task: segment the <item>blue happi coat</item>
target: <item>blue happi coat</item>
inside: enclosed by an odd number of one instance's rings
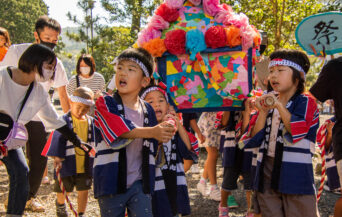
[[[174,137],[170,142],[174,141],[174,144],[170,144],[176,146],[176,156],[170,156],[172,157],[176,157],[176,166],[177,178],[177,205],[176,203],[178,214],[184,216],[190,214],[190,204],[186,179],[184,170],[183,161],[184,156],[189,155],[189,151],[184,143],[178,133]],[[156,168],[155,191],[152,197],[153,213],[153,217],[173,217],[172,213],[172,209],[168,197],[161,168]],[[170,151],[166,152],[165,151],[165,155],[171,155]],[[162,169],[168,168],[165,164]],[[167,144],[163,144],[164,146]]]
[[[62,163],[62,167],[60,171],[60,174],[62,178],[76,175],[76,164],[75,149],[72,143],[63,137],[63,135],[57,131],[54,131],[52,136],[51,143],[46,145],[44,149],[45,154],[42,155],[51,156],[55,156],[64,159]],[[88,141],[82,141],[88,143],[89,145],[94,146],[94,129],[93,118],[87,115],[88,121]],[[85,162],[85,173],[92,177],[92,171],[94,158],[86,154]],[[67,125],[70,129],[73,129],[73,125],[71,115],[70,113],[63,115],[63,119],[66,121]]]
[[[115,195],[121,190],[118,189],[119,175],[119,155],[120,149],[113,149],[112,146],[116,143],[121,143],[119,136],[124,133],[133,130],[135,127],[134,123],[121,115],[120,110],[123,106],[111,96],[105,96],[100,98],[96,101],[95,118],[96,151],[96,154],[94,164],[94,196],[97,198],[102,196]],[[155,151],[157,147],[157,141],[153,139],[144,139],[142,145],[149,148],[149,161],[147,166],[149,172],[149,176],[148,180],[143,180],[143,183],[148,181],[148,192],[143,192],[151,194],[153,193],[155,177]],[[157,122],[153,108],[146,102],[141,100],[141,103],[148,115],[148,126],[155,126]]]
[[[222,167],[230,167],[239,166],[241,165],[236,165],[237,161],[242,162],[242,166],[241,168],[243,172],[247,172],[251,170],[253,151],[253,149],[243,148],[243,159],[236,159],[236,152],[238,148],[238,141],[241,134],[241,125],[239,128],[237,125],[241,118],[241,112],[231,111],[229,119],[228,124],[225,128],[221,130],[220,150],[222,153]]]
[[[316,134],[319,124],[319,112],[315,101],[312,97],[301,94],[292,97],[286,106],[286,107],[291,114],[291,119],[290,123],[291,127],[292,135],[286,132],[284,136],[280,135],[277,136],[277,141],[283,142],[282,159],[275,159],[281,161],[281,165],[280,168],[273,168],[273,170],[278,169],[280,170],[279,182],[277,184],[277,191],[286,194],[300,194],[311,195],[315,194],[315,188],[312,164],[312,153],[316,139]],[[267,151],[266,137],[269,137],[272,121],[272,116],[268,116],[266,120],[265,128],[256,134],[248,143],[245,147],[249,148],[254,147],[259,147],[257,159],[256,175],[254,181],[254,188],[259,191],[263,192],[263,183],[260,182],[261,176],[263,176],[262,164],[264,161],[264,156]],[[269,113],[273,113],[272,109]]]

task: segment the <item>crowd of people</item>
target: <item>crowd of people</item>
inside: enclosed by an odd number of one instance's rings
[[[229,217],[229,209],[238,206],[232,194],[237,188],[238,179],[243,182],[247,203],[247,216],[275,216],[308,217],[320,216],[318,211],[312,161],[316,140],[326,146],[327,154],[329,186],[331,190],[340,188],[342,180],[342,129],[341,125],[342,115],[341,84],[342,58],[333,59],[324,66],[317,81],[309,91],[305,91],[305,79],[310,67],[310,61],[305,53],[295,50],[276,50],[265,61],[268,74],[258,83],[264,90],[261,96],[245,99],[243,111],[204,112],[199,116],[195,113],[178,114],[170,104],[165,86],[151,78],[155,68],[154,58],[144,48],[128,48],[118,55],[114,61],[116,73],[106,90],[105,79],[96,69],[94,58],[88,54],[80,55],[76,65],[76,74],[68,80],[66,71],[54,52],[61,30],[60,24],[55,20],[44,15],[35,22],[34,43],[12,45],[6,28],[0,28],[0,138],[1,160],[6,167],[9,178],[9,188],[8,199],[5,203],[8,216],[22,216],[25,208],[37,212],[44,212],[44,207],[35,199],[47,166],[47,157],[53,158],[55,173],[60,178],[67,193],[77,190],[77,216],[85,216],[89,190],[93,187],[95,197],[98,201],[101,217],[112,217],[134,216],[143,217],[170,217],[191,215],[190,202],[185,173],[198,163],[198,142],[206,148],[207,156],[197,188],[202,195],[218,202],[219,217]],[[333,99],[336,117],[326,122],[316,134],[319,127],[319,113],[317,102],[322,102]],[[56,215],[60,217],[68,216],[65,197],[56,175],[53,190],[56,194]],[[64,115],[59,117],[47,93],[51,88],[57,89]],[[217,185],[216,169],[217,159],[221,154],[224,171],[222,187]],[[335,216],[342,216],[342,198],[335,205]],[[96,152],[95,156],[89,152],[93,147]],[[265,50],[265,42],[259,51]]]

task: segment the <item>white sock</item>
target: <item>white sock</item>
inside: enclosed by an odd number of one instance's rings
[[[218,188],[217,184],[212,184],[214,185],[209,185],[211,186],[211,190]]]
[[[206,185],[207,181],[205,178],[201,177],[200,181],[201,183],[205,183]]]

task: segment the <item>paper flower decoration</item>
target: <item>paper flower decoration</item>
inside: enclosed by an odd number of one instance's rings
[[[184,0],[165,0],[165,4],[168,5],[166,6],[172,9],[178,9],[182,7],[184,2]]]
[[[201,1],[202,0],[188,0],[195,6],[196,6],[200,5]]]
[[[239,30],[241,30],[242,42],[242,49],[245,50],[246,50],[252,47],[253,45],[253,40],[254,32],[253,28],[249,25],[246,27],[244,27]]]
[[[239,14],[232,14],[232,16],[228,17],[227,23],[235,26],[239,28],[247,27],[249,25],[249,21],[248,18],[245,14],[241,13]]]
[[[156,38],[154,39],[153,39],[148,42],[144,43],[142,47],[148,51],[153,57],[161,57],[166,51],[167,50],[164,43],[164,39]]]
[[[251,27],[252,27],[254,31],[253,38],[254,45],[255,47],[259,47],[261,43],[261,36],[259,32],[256,28],[255,26],[251,25]]]
[[[213,26],[209,28],[205,34],[205,40],[208,47],[212,48],[216,49],[214,48],[224,47],[226,44],[226,34],[224,28],[221,26]]]
[[[214,16],[218,13],[220,9],[220,6],[219,1],[221,0],[203,0],[203,8],[205,13],[210,16]]]
[[[215,17],[215,21],[218,23],[222,23],[226,25],[227,23],[228,18],[229,18],[233,12],[232,8],[226,4],[222,4],[219,11],[218,12]]]
[[[229,47],[233,47],[241,45],[241,40],[240,29],[234,26],[229,26],[231,27],[225,28],[227,40],[227,44]]]
[[[204,35],[201,31],[197,29],[193,29],[193,30],[188,31],[186,35],[186,49],[190,51],[191,55],[190,56],[190,60],[195,60],[195,57],[198,52],[204,51],[207,47],[205,42]]]
[[[159,30],[163,30],[169,28],[169,23],[163,19],[164,18],[158,15],[154,15],[151,19],[150,24],[149,22],[148,27],[153,28]]]
[[[167,49],[170,53],[176,55],[180,54],[184,54],[185,52],[186,33],[184,30],[178,29],[177,30],[173,30],[169,32],[166,33],[166,36],[164,42]]]
[[[161,33],[160,31],[153,28],[145,28],[147,29],[143,29],[140,33],[138,37],[137,43],[139,46],[140,47],[145,43],[155,38],[161,37]]]
[[[157,15],[161,16],[165,21],[170,22],[168,23],[174,22],[178,19],[179,15],[179,13],[178,9],[170,8],[165,4],[167,3],[162,3],[157,9],[155,13]]]

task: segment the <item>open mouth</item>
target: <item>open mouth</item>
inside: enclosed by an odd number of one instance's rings
[[[122,78],[119,82],[120,87],[125,87],[127,84],[128,83],[124,80]]]
[[[278,86],[280,84],[277,82],[272,82],[272,84],[271,82],[272,86]]]
[[[155,112],[156,116],[161,116],[162,115],[162,111],[160,109],[156,109]]]

